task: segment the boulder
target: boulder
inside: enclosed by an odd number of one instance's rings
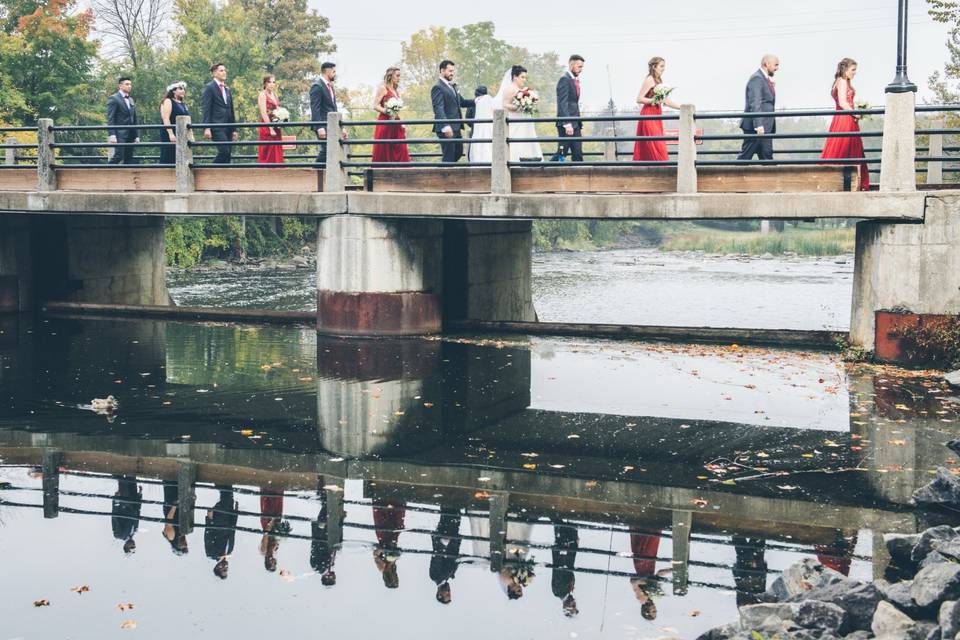
[[[870,628],[878,640],[926,640],[935,633],[938,628],[935,624],[928,622],[917,622],[887,602],[883,601],[877,607]]]
[[[833,632],[845,627],[846,617],[845,611],[837,605],[825,602],[810,600],[801,602],[794,618],[795,623],[801,627],[809,629],[816,629]]]
[[[958,539],[936,541],[933,543],[932,550],[954,562],[960,561],[960,534],[958,534]]]
[[[775,579],[770,588],[769,593],[780,601],[793,599],[812,589],[823,587],[835,582],[844,581],[844,576],[840,573],[824,566],[813,558],[807,558],[794,564],[784,571],[782,575]]]
[[[873,617],[878,604],[881,600],[881,594],[875,585],[850,579],[844,579],[809,591],[792,600],[798,601],[807,600],[816,600],[834,604],[843,609],[846,614],[846,628],[838,630],[843,632],[870,629]]]
[[[843,637],[843,640],[869,640],[874,637],[870,631],[860,630],[847,635]]]
[[[960,454],[960,439],[952,439],[946,443],[946,446],[953,451]]]
[[[955,370],[944,375],[944,379],[945,379],[947,383],[954,387],[960,387],[960,370]]]
[[[920,534],[883,534],[883,540],[887,551],[891,558],[891,561],[899,567],[906,568],[913,564],[911,553],[913,549],[919,541],[921,536]]]
[[[760,630],[762,626],[766,625],[771,617],[783,622],[792,622],[801,606],[796,603],[762,603],[760,604],[747,605],[740,608],[740,628],[744,631]]]
[[[925,610],[916,604],[911,595],[912,579],[891,584],[881,580],[875,583],[883,598],[895,606],[901,611],[915,619],[924,617]]]
[[[911,596],[919,607],[924,608],[936,605],[946,600],[952,600],[960,598],[960,565],[953,563],[941,563],[928,566],[920,570],[915,577],[910,592]]]
[[[696,640],[733,640],[740,632],[739,624],[735,623],[732,623],[712,629],[698,636]]]
[[[916,544],[911,551],[911,560],[915,563],[920,564],[934,548],[935,543],[936,544],[960,539],[960,535],[952,527],[945,525],[933,527],[921,533],[919,538]]]
[[[914,502],[920,505],[945,505],[960,506],[960,479],[957,478],[945,468],[938,467],[935,479],[927,485],[916,490],[913,495]]]
[[[944,640],[948,639],[953,640],[960,631],[960,601],[954,600],[942,602],[939,612],[938,621],[941,628],[942,637]]]

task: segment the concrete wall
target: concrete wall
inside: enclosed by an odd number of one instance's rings
[[[960,195],[928,195],[925,221],[921,224],[893,224],[881,222],[861,222],[857,224],[856,261],[851,321],[851,342],[873,351],[875,340],[875,310],[904,307],[921,314],[960,313]]]
[[[34,289],[31,249],[30,220],[26,215],[12,215],[0,218],[0,312],[12,312],[28,310],[32,306]]]

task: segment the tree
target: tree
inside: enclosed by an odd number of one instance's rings
[[[140,66],[140,54],[144,49],[156,46],[164,33],[169,11],[169,3],[165,0],[92,0],[92,7],[97,20],[98,30],[104,36],[108,46],[116,44],[122,56],[129,58],[133,69],[137,70]]]
[[[0,0],[0,24],[3,32],[8,34],[13,32],[17,27],[21,18],[32,14],[45,3],[35,0]]]
[[[102,118],[93,100],[93,74],[98,45],[89,39],[92,15],[88,10],[72,14],[75,5],[73,0],[49,0],[30,14],[22,16],[13,32],[0,35],[0,75],[4,80],[0,85],[0,110],[7,111],[14,122],[33,123],[39,118],[50,117],[61,123],[73,123],[95,121]]]
[[[929,78],[928,83],[930,88],[941,102],[953,103],[960,99],[960,52],[960,2],[953,0],[928,0],[929,7],[928,11],[935,21],[951,25],[946,45],[949,53],[949,58],[942,73],[938,71],[933,73]]]

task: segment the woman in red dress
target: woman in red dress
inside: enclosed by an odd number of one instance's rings
[[[662,105],[678,110],[680,106],[667,98],[660,103],[655,103],[654,92],[656,87],[662,84],[662,75],[665,69],[665,60],[660,57],[654,57],[648,63],[648,75],[642,83],[636,102],[642,106],[640,116],[657,116],[662,115]],[[634,146],[633,161],[668,161],[669,157],[666,142],[662,140],[637,140]],[[664,136],[663,120],[639,120],[636,133],[637,137],[648,136]]]
[[[831,94],[835,102],[837,111],[848,111],[855,108],[855,90],[851,83],[857,72],[857,62],[849,57],[839,61]],[[835,159],[864,158],[863,138],[859,137],[827,137],[820,159]],[[860,132],[859,122],[861,116],[839,113],[833,117],[829,130],[833,133],[850,132]],[[860,165],[860,189],[866,191],[870,185],[868,167],[865,163]]]
[[[268,75],[262,79],[262,89],[258,96],[258,107],[260,122],[272,123],[271,113],[280,106],[276,90],[276,81],[274,76]],[[282,145],[266,145],[258,147],[258,163],[280,164],[284,162],[284,155]],[[281,129],[276,127],[258,127],[258,141],[282,141]]]
[[[383,84],[379,89],[375,99],[374,108],[379,114],[377,119],[381,121],[400,120],[399,113],[388,113],[387,102],[393,98],[400,99],[398,88],[401,74],[400,69],[395,67],[391,67],[386,70]],[[396,143],[388,144],[378,143],[373,145],[373,162],[405,163],[410,162],[410,157],[406,143]],[[404,125],[392,124],[376,125],[374,136],[376,140],[402,140],[406,138]]]

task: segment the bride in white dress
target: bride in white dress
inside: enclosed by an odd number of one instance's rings
[[[492,159],[492,143],[476,143],[470,142],[468,152],[468,158],[470,163],[490,163]],[[475,119],[492,121],[495,102],[489,95],[481,95],[476,98]],[[492,139],[492,122],[474,124],[471,137],[475,139]]]
[[[494,99],[495,108],[503,108],[507,113],[508,118],[514,120],[531,117],[518,111],[512,102],[518,91],[525,87],[527,80],[527,70],[519,65],[514,65],[505,75],[497,95]],[[509,144],[509,162],[530,161],[543,161],[543,152],[538,142],[518,142]],[[508,138],[527,138],[532,139],[538,136],[533,122],[511,122],[508,127]]]

